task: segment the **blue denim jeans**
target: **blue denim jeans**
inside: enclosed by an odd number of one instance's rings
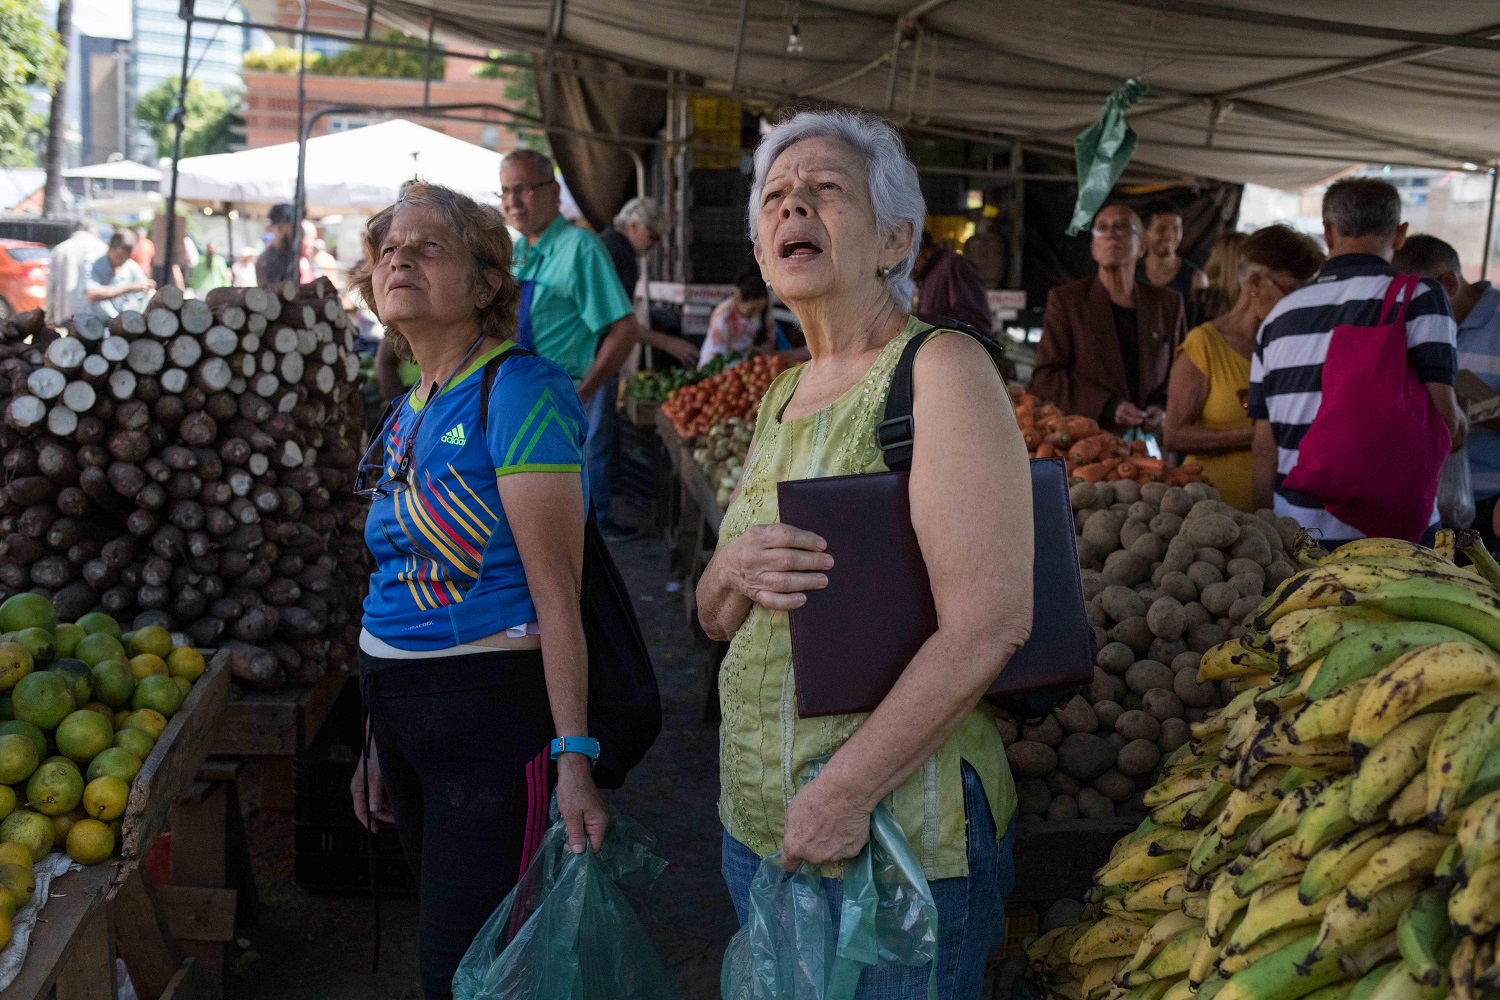
[[[969,876],[934,880],[930,884],[938,911],[937,994],[940,1000],[975,1000],[982,992],[986,962],[1004,940],[1005,900],[1014,887],[1014,822],[997,842],[995,826],[980,779],[973,769],[962,763]],[[865,968],[855,1000],[926,1000],[929,967],[889,965]],[[722,845],[722,872],[741,926],[747,920],[750,885],[763,859],[726,833]],[[834,928],[838,927],[843,899],[842,880],[823,879]]]
[[[598,522],[602,523],[609,519],[611,504],[609,481],[610,465],[616,445],[617,429],[616,405],[618,396],[618,379],[612,379],[599,387],[585,406],[588,423],[586,440],[589,495]]]

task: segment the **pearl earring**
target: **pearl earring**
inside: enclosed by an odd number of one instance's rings
[[[877,276],[884,280],[889,275],[891,268],[887,266],[881,266],[877,268]]]

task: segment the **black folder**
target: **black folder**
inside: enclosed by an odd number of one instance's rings
[[[808,592],[806,604],[790,613],[791,642],[799,715],[807,717],[872,711],[884,698],[925,641],[937,630],[937,619],[927,571],[911,521],[906,471],[784,481],[777,485],[781,521],[824,537],[835,560],[826,589]],[[1086,617],[1065,465],[1059,458],[1030,461],[1035,540],[1033,622],[1030,638],[1005,666],[986,696],[1004,700],[1043,691],[1092,683],[1095,639]]]

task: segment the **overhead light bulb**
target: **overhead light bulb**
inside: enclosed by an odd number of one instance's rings
[[[799,55],[803,53],[804,47],[800,39],[799,26],[795,20],[790,26],[786,47],[786,53],[789,55]]]

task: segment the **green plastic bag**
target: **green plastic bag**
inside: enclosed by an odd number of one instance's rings
[[[642,901],[666,863],[654,854],[655,839],[635,822],[613,814],[601,852],[567,853],[567,832],[554,811],[554,823],[522,878],[483,927],[461,961],[453,980],[453,1000],[650,1000],[675,996],[675,989],[628,897]]]
[[[1075,139],[1075,157],[1078,181],[1078,193],[1074,212],[1066,234],[1076,235],[1090,226],[1094,217],[1128,164],[1138,144],[1137,136],[1127,122],[1125,111],[1145,96],[1149,89],[1148,85],[1136,78],[1130,78],[1107,99],[1097,120]]]
[[[721,972],[722,1000],[852,1000],[863,968],[877,964],[932,965],[928,988],[929,999],[936,997],[937,913],[931,890],[901,828],[882,804],[872,814],[870,842],[844,869],[844,896],[836,936],[818,866],[805,864],[792,874],[781,868],[779,851],[765,858],[751,883],[748,921],[730,941]]]

